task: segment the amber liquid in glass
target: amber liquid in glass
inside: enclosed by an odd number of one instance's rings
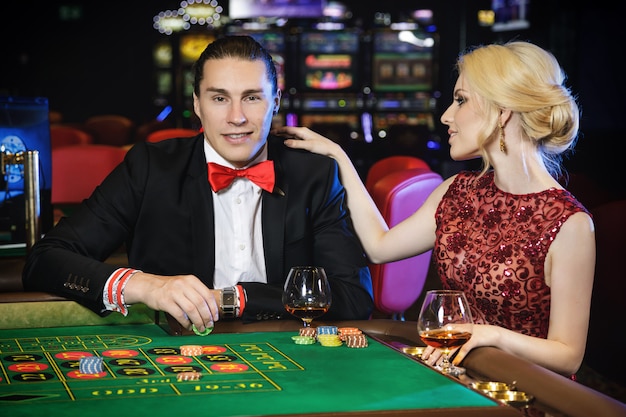
[[[471,338],[472,334],[468,332],[453,330],[447,330],[441,329],[439,330],[433,330],[420,333],[420,338],[428,345],[435,348],[444,349],[450,349],[462,346],[465,343]]]
[[[315,307],[317,306],[309,307],[296,307],[288,305],[285,305],[285,309],[292,315],[303,320],[312,320],[320,317],[328,311],[328,307]]]

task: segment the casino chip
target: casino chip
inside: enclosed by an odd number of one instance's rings
[[[90,357],[84,357],[80,358],[79,365],[79,372],[85,374],[97,374],[103,372],[103,357],[92,356]]]
[[[180,351],[181,355],[186,356],[198,356],[202,355],[203,351],[203,349],[201,345],[184,345],[180,346]]]
[[[191,372],[181,372],[177,374],[177,379],[179,382],[182,381],[196,381],[200,379],[201,379],[202,375],[200,372],[193,371]]]
[[[194,323],[192,326],[192,329],[196,335],[203,336],[209,335],[213,330],[213,327],[208,327],[202,332],[199,331],[195,325]]]

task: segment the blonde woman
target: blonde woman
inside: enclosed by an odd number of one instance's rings
[[[470,302],[475,323],[473,336],[457,353],[453,363],[459,364],[471,349],[481,346],[493,346],[565,375],[574,375],[581,365],[585,349],[595,262],[594,226],[588,210],[557,182],[562,154],[573,147],[578,133],[579,111],[575,98],[564,85],[565,75],[555,57],[546,50],[527,42],[517,41],[477,47],[461,55],[457,62],[458,75],[451,104],[440,119],[448,127],[450,154],[453,160],[483,159],[482,171],[463,171],[449,178],[436,189],[421,208],[403,222],[390,229],[384,221],[362,183],[348,156],[336,143],[304,127],[283,127],[276,132],[287,138],[284,145],[330,156],[338,162],[342,181],[347,190],[349,209],[359,237],[372,263],[385,263],[409,257],[433,249],[433,258],[444,288],[463,290]],[[431,365],[440,360],[440,352],[428,347],[423,356]]]

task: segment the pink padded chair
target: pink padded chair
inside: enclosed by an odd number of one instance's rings
[[[156,130],[147,135],[146,142],[157,142],[165,139],[183,137],[192,137],[197,135],[201,132],[193,129],[185,128],[165,128],[167,129]]]
[[[52,150],[52,170],[51,203],[55,205],[69,205],[81,203],[85,199],[89,197],[96,187],[123,159],[126,153],[125,148],[107,145],[89,144],[88,145],[72,146],[63,147]]]
[[[425,283],[430,265],[432,250],[420,255],[394,262],[378,265],[374,264],[370,265],[373,283],[375,308],[379,311],[390,316],[396,320],[404,320],[404,312],[414,304],[421,294]],[[392,172],[375,182],[368,191],[390,227],[396,225],[418,209],[432,192],[443,180],[441,176],[432,171],[425,162],[426,167],[419,168],[403,169]]]
[[[371,191],[375,183],[384,176],[396,171],[415,168],[421,168],[430,169],[429,165],[423,160],[417,157],[402,155],[396,155],[388,157],[379,160],[372,165],[368,171],[366,179],[366,188]]]

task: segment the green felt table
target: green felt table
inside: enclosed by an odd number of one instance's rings
[[[82,326],[0,330],[0,414],[13,417],[51,414],[84,417],[110,415],[165,417],[178,416],[239,416],[365,413],[376,415],[423,412],[436,414],[444,409],[454,415],[499,416],[519,416],[518,411],[495,401],[432,369],[370,336],[367,348],[327,347],[318,344],[300,345],[293,342],[294,331],[279,331],[236,333],[216,333],[206,336],[187,335],[173,336],[156,324],[131,324],[127,325]],[[79,357],[86,353],[104,357],[104,372],[99,375],[83,375],[78,370]],[[179,347],[188,344],[203,345],[203,354],[195,357],[181,356]],[[194,369],[203,373],[200,381],[178,381],[175,373]]]

